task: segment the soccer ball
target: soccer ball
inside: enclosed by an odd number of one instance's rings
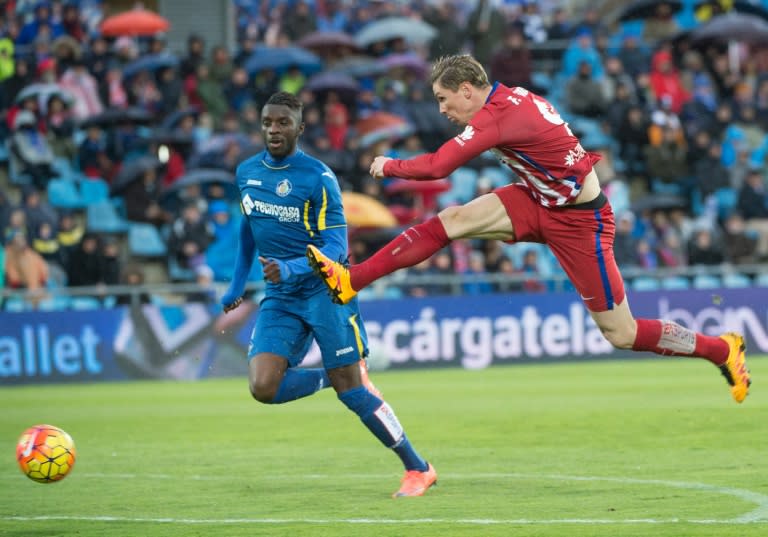
[[[70,435],[58,427],[43,424],[30,427],[22,433],[16,448],[16,458],[22,472],[31,479],[40,483],[50,483],[63,479],[74,467],[76,452],[74,443]]]

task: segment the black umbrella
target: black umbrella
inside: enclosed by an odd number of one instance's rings
[[[683,2],[679,0],[636,0],[627,4],[621,8],[616,15],[616,20],[621,21],[625,21],[639,19],[649,19],[655,16],[660,5],[666,4],[669,8],[671,13],[676,13],[682,10],[683,6]]]
[[[684,208],[688,205],[688,200],[682,196],[666,194],[656,194],[645,196],[636,200],[631,204],[630,208],[633,212],[638,213],[648,210],[669,210],[679,208]]]
[[[110,195],[113,196],[120,193],[129,185],[143,176],[146,171],[152,169],[159,169],[163,164],[157,157],[146,155],[125,163],[111,184]]]
[[[359,50],[359,46],[351,35],[343,32],[335,32],[317,31],[308,34],[299,40],[297,44],[301,47],[308,49],[315,50],[344,48],[356,50]]]
[[[87,128],[93,126],[106,127],[122,123],[145,124],[151,123],[155,116],[145,109],[136,107],[130,107],[125,109],[109,109],[99,114],[87,118],[80,123],[80,128]]]
[[[160,126],[163,128],[170,129],[177,127],[183,118],[190,116],[197,117],[200,112],[199,107],[194,106],[184,109],[175,111],[164,118]]]
[[[758,16],[731,12],[723,15],[718,15],[690,32],[690,39],[693,43],[707,41],[761,43],[768,43],[768,22]]]
[[[195,141],[193,135],[176,129],[171,129],[157,128],[149,135],[148,140],[151,143],[170,145],[192,145]]]
[[[162,191],[160,202],[164,207],[172,210],[177,207],[181,202],[182,193],[188,186],[199,185],[204,192],[211,185],[217,185],[222,187],[228,199],[236,201],[239,197],[239,191],[236,183],[236,179],[235,175],[226,170],[214,168],[199,168],[188,171]]]
[[[341,93],[346,93],[355,94],[358,92],[360,85],[356,79],[349,75],[341,72],[323,72],[312,76],[307,83],[306,88],[313,92],[320,93],[330,91],[335,91]]]

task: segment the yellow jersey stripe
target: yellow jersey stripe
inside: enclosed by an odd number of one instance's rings
[[[322,205],[319,212],[318,217],[318,230],[321,231],[326,229],[326,217],[328,202],[327,196],[327,192],[325,188],[323,188],[323,194]]]
[[[311,238],[314,234],[309,220],[310,206],[310,200],[306,200],[304,204],[304,208],[303,217],[305,228]]]
[[[360,332],[360,329],[357,323],[357,314],[353,314],[355,315],[350,316],[348,320],[352,327],[355,335],[355,339],[358,351],[360,357],[363,359],[364,347]]]

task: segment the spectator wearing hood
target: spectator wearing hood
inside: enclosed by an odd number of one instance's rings
[[[29,45],[35,42],[43,28],[47,28],[50,33],[48,37],[52,40],[64,34],[64,29],[60,23],[54,20],[51,14],[51,6],[49,1],[40,1],[35,6],[33,19],[22,27],[21,31],[16,40],[16,45]]]
[[[10,142],[10,148],[11,158],[15,159],[19,173],[30,176],[34,185],[41,190],[45,189],[51,177],[55,175],[52,166],[54,159],[54,154],[45,135],[38,127],[35,116],[29,110],[21,110],[16,116],[14,122],[14,129]]]
[[[8,287],[18,289],[26,289],[33,292],[40,291],[46,287],[49,277],[48,265],[42,257],[30,247],[25,234],[16,232],[11,235],[6,243],[5,256],[5,279]],[[32,300],[34,304],[42,298],[42,294],[33,293]]]

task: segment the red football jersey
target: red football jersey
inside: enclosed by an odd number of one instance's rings
[[[573,201],[579,194],[585,177],[600,158],[598,154],[586,151],[556,110],[547,100],[521,87],[509,88],[496,82],[486,103],[476,114],[461,133],[441,146],[436,152],[422,155],[406,160],[392,160],[385,163],[384,172],[387,176],[426,180],[446,177],[457,168],[487,150],[494,152],[499,159],[513,170],[528,187],[535,198],[545,207],[559,206]]]

